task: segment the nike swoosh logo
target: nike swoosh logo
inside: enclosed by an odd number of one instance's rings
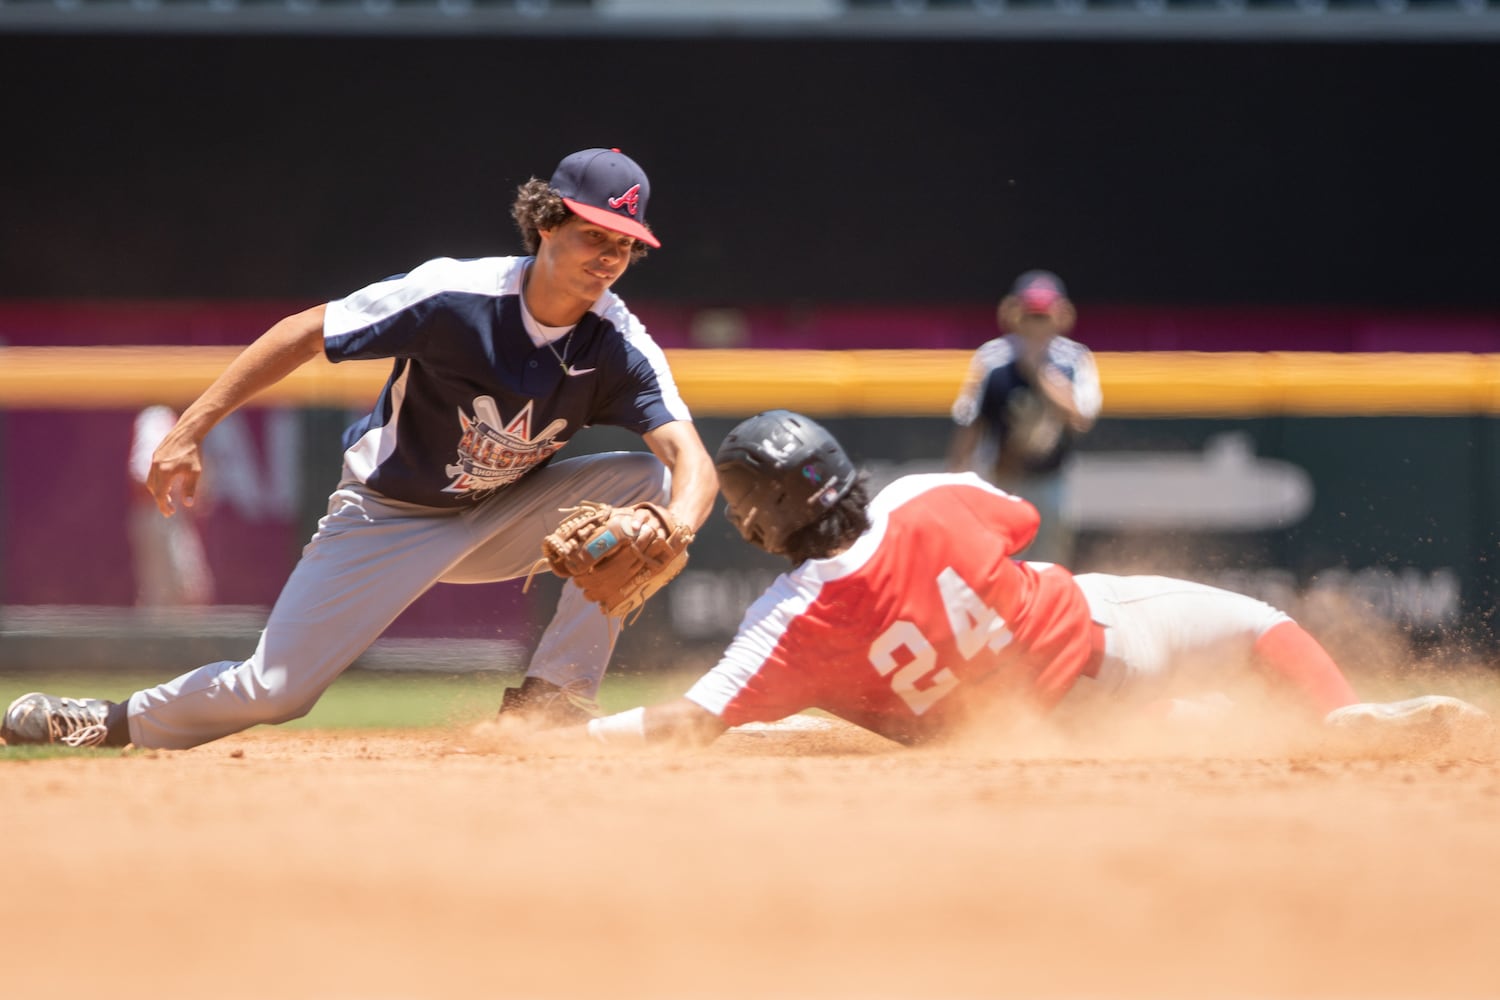
[[[575,376],[587,374],[595,372],[597,368],[581,369],[569,367],[564,370],[567,376]]]

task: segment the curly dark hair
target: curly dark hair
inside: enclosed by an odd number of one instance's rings
[[[539,230],[556,228],[577,217],[565,204],[561,195],[546,181],[533,177],[519,187],[510,213],[520,231],[527,254],[535,255],[540,247]],[[647,255],[647,245],[637,238],[632,244],[630,260],[633,265]]]
[[[783,552],[795,566],[808,560],[825,558],[849,546],[870,528],[868,474],[860,471],[848,493],[817,520],[789,534],[783,542]]]

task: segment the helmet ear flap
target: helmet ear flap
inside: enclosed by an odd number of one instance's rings
[[[746,541],[758,547],[765,548],[764,532],[757,522],[759,508],[752,505],[743,510],[736,508],[733,503],[726,503],[724,510],[724,516],[736,529]]]
[[[786,537],[817,520],[849,492],[855,480],[855,467],[834,437],[827,430],[805,416],[786,410],[770,410],[747,419],[728,433],[715,456],[722,490],[727,500],[726,515],[748,541],[770,552],[782,552]]]

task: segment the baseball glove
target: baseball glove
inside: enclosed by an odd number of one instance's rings
[[[541,542],[544,560],[558,576],[575,581],[588,599],[599,605],[610,617],[622,617],[636,610],[680,572],[688,559],[687,547],[694,539],[694,530],[676,521],[663,506],[644,501],[624,508],[586,500],[577,507],[564,510],[568,517]],[[632,530],[637,511],[648,510],[659,528],[644,545]]]

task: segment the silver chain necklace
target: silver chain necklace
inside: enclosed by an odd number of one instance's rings
[[[563,348],[560,354],[551,340],[542,340],[558,362],[561,369],[565,375],[573,375],[573,370],[565,360],[571,341],[572,334],[576,328],[576,323],[563,339]],[[528,265],[522,281],[523,293],[529,283],[531,271],[530,265]],[[523,311],[525,308],[524,293],[522,303]]]
[[[558,352],[552,341],[543,341],[549,350],[557,360],[561,368],[565,375],[571,375],[571,367],[566,363],[565,359],[576,325],[570,329],[564,340],[563,348],[561,353]]]

